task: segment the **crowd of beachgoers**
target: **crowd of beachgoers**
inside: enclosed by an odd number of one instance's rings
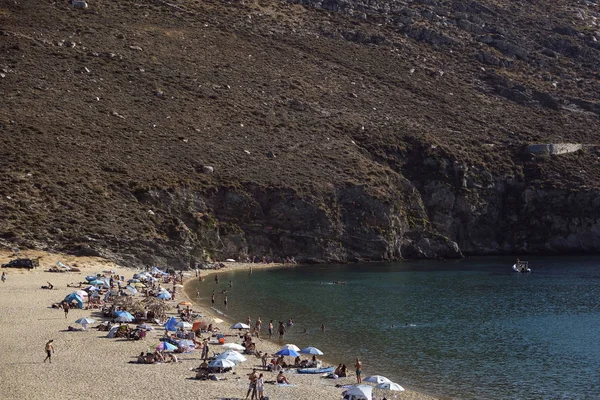
[[[152,389],[153,394],[163,392],[168,395],[189,393],[204,398],[226,399],[241,398],[302,399],[387,398],[424,399],[431,397],[401,387],[379,376],[365,376],[360,359],[352,360],[352,366],[337,362],[331,365],[323,358],[325,352],[307,342],[303,348],[285,342],[285,330],[292,322],[263,322],[260,317],[239,322],[222,320],[207,305],[190,301],[183,290],[186,280],[203,280],[208,285],[213,283],[205,277],[211,273],[218,282],[216,271],[176,272],[154,267],[139,272],[120,267],[103,260],[78,258],[42,253],[41,266],[38,270],[8,271],[4,276],[0,301],[7,312],[0,317],[1,328],[9,347],[25,340],[29,344],[27,354],[17,358],[31,364],[20,368],[18,363],[10,368],[1,368],[0,389],[16,398],[41,398],[43,393],[58,398],[70,398],[69,388],[81,389],[81,379],[69,380],[75,375],[90,382],[103,382],[112,385],[127,397],[144,393],[144,383],[126,376],[139,376],[151,382],[169,381],[168,388]],[[28,309],[35,317],[26,330],[10,324],[10,316],[25,315]],[[225,270],[274,266],[225,262]],[[39,270],[51,261],[53,270],[68,270],[61,274]],[[106,390],[95,385],[92,397],[101,397]],[[52,369],[40,370],[40,365],[51,365]],[[173,365],[168,369],[158,368],[159,365]],[[129,375],[130,368],[137,369]]]

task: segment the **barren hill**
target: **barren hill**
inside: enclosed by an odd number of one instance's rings
[[[301,4],[272,1],[249,2],[132,0],[79,2],[18,0],[0,2],[0,244],[7,247],[30,247],[106,256],[126,264],[166,264],[183,267],[200,260],[260,256],[277,259],[289,256],[308,262],[453,257],[469,254],[596,252],[600,251],[600,152],[597,147],[600,130],[600,9],[597,1],[422,0],[412,1],[301,0]]]

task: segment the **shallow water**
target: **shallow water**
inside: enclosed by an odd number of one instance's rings
[[[356,356],[363,359],[365,373],[383,375],[404,386],[435,394],[464,399],[600,399],[600,257],[531,258],[532,274],[515,274],[510,268],[514,260],[506,258],[482,258],[458,261],[433,261],[380,264],[322,265],[247,272],[221,273],[219,286],[211,279],[197,285],[203,302],[210,302],[211,291],[216,289],[216,308],[233,320],[244,322],[247,316],[263,318],[263,333],[269,319],[286,322],[292,316],[296,322],[286,335],[283,342],[296,344],[301,347],[312,345],[324,350],[327,359],[352,366]],[[227,290],[228,308],[223,307],[221,289]],[[229,288],[227,282],[231,279],[234,287]],[[343,285],[330,283],[345,280]],[[325,332],[321,332],[321,324],[325,324]]]

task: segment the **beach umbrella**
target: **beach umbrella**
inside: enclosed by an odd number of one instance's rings
[[[190,306],[194,305],[190,302],[188,301],[185,301],[181,302],[177,305],[184,306]]]
[[[134,320],[135,318],[133,315],[126,311],[118,311],[114,313],[118,316],[117,317],[115,320],[119,322],[130,322]]]
[[[85,279],[89,282],[93,281],[97,279],[97,276],[86,276]]]
[[[387,378],[383,376],[378,375],[374,375],[372,376],[368,376],[362,379],[363,382],[370,382],[379,384],[382,383],[391,383],[392,381]]]
[[[146,323],[140,325],[138,325],[138,328],[143,329],[147,331],[154,330],[154,329],[155,328],[150,325]]]
[[[318,349],[314,347],[307,347],[300,350],[300,353],[315,355],[323,355],[324,353]]]
[[[241,322],[239,322],[231,326],[231,329],[250,329],[250,326]]]
[[[296,351],[292,349],[282,349],[275,353],[275,355],[281,355],[286,356],[295,357],[299,356],[299,353]]]
[[[351,395],[357,397],[363,397],[367,399],[372,399],[372,393],[373,387],[372,387],[368,385],[354,385],[356,386],[352,386],[347,390],[349,391],[343,392],[344,396],[349,395],[347,396]]]
[[[84,290],[91,291],[97,291],[100,289],[95,286],[91,285],[89,286]]]
[[[392,382],[383,382],[385,383],[380,383],[375,386],[375,388],[383,389],[393,391],[402,391],[406,390],[403,387],[396,383]]]
[[[177,350],[177,346],[174,345],[170,343],[164,341],[162,342],[156,346],[156,350],[168,351],[172,351]]]
[[[214,318],[213,317],[212,322],[216,324],[221,323],[222,323],[225,321],[219,318]]]
[[[290,349],[296,351],[296,352],[300,352],[300,350],[296,345],[292,344],[284,344],[286,345],[282,346],[280,350],[286,349]]]
[[[225,368],[231,368],[235,366],[235,362],[232,361],[227,359],[215,359],[208,363],[209,368],[210,367]]]
[[[137,289],[134,287],[128,285],[128,286],[125,287],[125,288],[130,294],[134,295],[138,293]]]
[[[171,299],[172,295],[167,292],[161,291],[156,297],[160,299],[167,299],[165,300]]]
[[[216,359],[225,359],[230,360],[236,362],[243,362],[247,360],[247,358],[240,353],[234,350],[229,350],[216,356]]]
[[[80,318],[76,320],[75,323],[83,325],[87,325],[92,324],[96,322],[97,321],[91,318]]]
[[[101,285],[105,285],[105,282],[101,280],[97,279],[95,279],[89,282],[92,285],[98,286]]]
[[[77,290],[79,291],[74,292],[83,299],[83,298],[88,296],[88,293],[87,292],[82,290]]]
[[[138,279],[134,279],[136,278],[128,280],[128,283],[138,283],[141,281]]]
[[[192,324],[189,324],[191,323],[185,321],[181,321],[176,324],[176,327],[184,329],[190,329],[192,328]]]
[[[244,351],[245,349],[245,347],[239,344],[235,343],[227,343],[223,345],[220,347],[227,350]]]
[[[137,288],[145,288],[146,286],[146,285],[140,282],[136,282],[138,283],[133,283],[135,284],[131,285]]]

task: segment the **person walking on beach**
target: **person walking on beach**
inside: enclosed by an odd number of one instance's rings
[[[356,371],[355,369],[357,379],[357,383],[360,384],[362,381],[361,375],[362,371],[362,363],[358,357],[356,360],[355,367]]]
[[[63,302],[63,308],[65,315],[65,319],[67,318],[69,311],[69,306],[67,302]]]
[[[283,338],[286,330],[284,325],[283,322],[279,321],[279,328],[278,326],[279,337],[280,339]]]
[[[51,339],[46,343],[45,348],[45,350],[47,355],[45,359],[44,358],[44,362],[45,364],[46,360],[49,360],[49,363],[52,363],[51,358],[52,353],[56,352],[53,346],[53,339]]]
[[[224,305],[226,309],[227,307],[228,299],[227,295],[225,295],[224,300]]]
[[[213,308],[214,307],[215,301],[215,293],[213,289],[211,300]]]
[[[273,332],[273,320],[270,320],[270,321],[268,325],[268,330],[269,338],[272,338]]]
[[[262,321],[260,316],[259,316],[256,321],[255,326],[256,331],[259,333],[260,333],[262,325]]]
[[[219,279],[218,274],[215,274],[215,283],[218,284],[219,283]]]
[[[208,340],[206,339],[204,339],[203,344],[201,356],[201,358],[205,360],[208,358],[209,350]]]
[[[2,272],[1,279],[3,283],[6,281],[6,272]]]

